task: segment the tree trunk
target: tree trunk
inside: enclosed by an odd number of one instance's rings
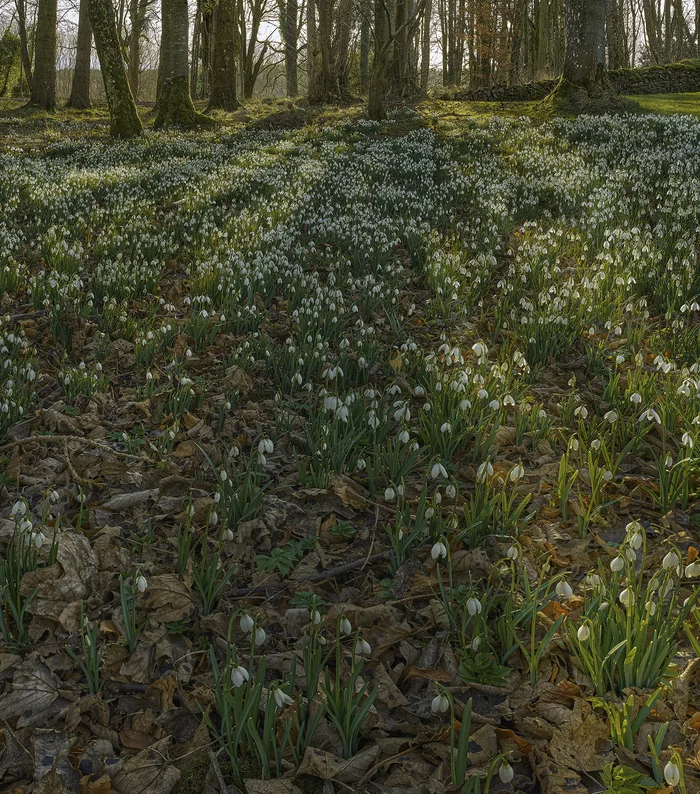
[[[129,12],[131,28],[129,39],[128,70],[128,80],[131,92],[135,101],[138,99],[140,76],[141,39],[145,24],[146,13],[149,0],[131,0]]]
[[[566,8],[566,48],[564,68],[564,80],[570,84],[588,89],[596,83],[600,82],[604,73],[605,55],[605,0],[568,0]]]
[[[387,54],[390,42],[390,21],[387,14],[387,5],[381,0],[375,0],[374,18],[375,46],[372,70],[369,89],[368,106],[368,116],[371,120],[380,121],[385,117],[384,101],[386,90]]]
[[[156,128],[178,126],[190,127],[209,119],[196,112],[189,91],[188,56],[188,0],[162,0],[161,8],[162,32],[161,38],[162,84],[158,101],[158,110],[155,123]]]
[[[373,12],[373,7],[372,0],[364,0],[361,4],[362,9],[361,16],[360,39],[360,54],[359,67],[360,89],[363,93],[368,90],[370,77],[369,62],[371,39],[371,16]]]
[[[421,52],[421,63],[420,88],[423,93],[427,92],[428,88],[430,71],[431,34],[432,0],[427,0],[424,14],[422,35]]]
[[[297,0],[286,0],[284,19],[285,74],[286,82],[286,92],[288,97],[292,98],[297,96],[298,92],[297,57],[298,41],[297,42],[298,20],[298,5]]]
[[[75,65],[70,97],[67,106],[78,109],[86,109],[90,107],[90,81],[92,46],[92,33],[89,16],[88,0],[80,0],[76,56]]]
[[[21,56],[22,64],[29,92],[31,92],[32,84],[33,80],[31,62],[29,54],[27,33],[26,24],[26,7],[25,0],[16,0],[16,5],[18,25],[18,33],[20,38]]]
[[[214,9],[213,20],[214,40],[212,58],[213,63],[211,92],[207,110],[220,109],[229,111],[234,110],[239,106],[236,93],[235,23],[236,0],[219,0]]]
[[[119,42],[114,9],[111,0],[89,0],[89,14],[110,114],[112,137],[129,138],[140,134],[142,127],[128,82]]]
[[[606,19],[606,27],[608,54],[608,63],[610,69],[617,69],[629,66],[627,52],[623,0],[607,0]]]
[[[57,45],[57,0],[39,0],[37,18],[35,45],[35,63],[30,102],[45,110],[54,110],[56,105],[56,67]]]

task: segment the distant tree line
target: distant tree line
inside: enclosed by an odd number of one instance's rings
[[[421,96],[437,81],[446,86],[507,84],[561,76],[574,81],[574,68],[593,70],[670,62],[700,55],[700,0],[188,0],[0,0],[0,94],[27,91],[33,104],[48,111],[56,107],[57,49],[70,30],[73,74],[68,105],[78,109],[90,107],[91,69],[99,66],[116,136],[138,133],[141,124],[133,104],[140,97],[145,49],[157,56],[156,126],[207,124],[209,117],[196,111],[192,100],[207,100],[207,109],[232,110],[255,95],[263,78],[292,99],[303,92],[311,102],[337,102],[368,94],[370,117],[382,118],[387,102]]]

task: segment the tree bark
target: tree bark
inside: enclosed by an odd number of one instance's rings
[[[162,32],[161,39],[162,84],[158,100],[158,110],[155,123],[156,128],[179,126],[190,127],[210,120],[195,110],[189,90],[188,49],[189,48],[188,29],[189,20],[187,0],[162,0],[161,7]]]
[[[111,0],[89,0],[89,14],[110,114],[112,137],[129,138],[140,134],[142,127],[128,82],[121,51],[114,9]]]
[[[430,71],[431,35],[432,0],[426,0],[423,22],[421,49],[421,63],[420,88],[423,93],[427,92],[428,88]]]
[[[45,110],[54,110],[56,105],[56,67],[57,45],[57,0],[39,0],[37,18],[35,45],[35,63],[30,102]]]
[[[363,93],[368,90],[370,77],[369,60],[371,46],[371,17],[373,13],[373,4],[372,0],[362,0],[361,7],[360,50],[359,71],[360,85],[360,89]]]
[[[629,58],[627,50],[623,0],[607,0],[606,17],[606,26],[608,57],[608,64],[610,69],[617,69],[629,66]]]
[[[31,92],[33,79],[31,61],[29,54],[26,24],[26,7],[25,0],[16,0],[16,5],[18,25],[18,32],[20,39],[22,65],[26,80],[29,92]]]
[[[131,92],[136,102],[138,98],[140,78],[141,40],[145,24],[147,8],[149,0],[131,0],[129,11],[131,28],[129,38],[128,69],[128,79]]]
[[[67,106],[78,109],[86,109],[90,107],[90,82],[92,47],[92,32],[90,22],[88,0],[80,0],[76,55],[76,59],[70,97]]]
[[[385,110],[384,103],[386,91],[387,53],[390,43],[390,21],[388,16],[386,3],[382,0],[375,0],[374,23],[375,42],[373,63],[369,89],[368,106],[368,116],[371,120],[380,121],[385,117]]]
[[[291,98],[296,97],[298,93],[298,66],[297,62],[298,40],[298,20],[299,12],[297,0],[287,0],[279,5],[283,10],[280,21],[284,40],[285,60],[285,76],[287,96]]]
[[[568,0],[566,8],[566,49],[564,67],[564,80],[570,84],[588,89],[603,79],[605,60],[605,0]]]
[[[239,105],[236,93],[235,20],[235,0],[218,0],[213,15],[214,40],[212,57],[213,63],[211,92],[207,110],[216,109],[231,111],[236,109]]]

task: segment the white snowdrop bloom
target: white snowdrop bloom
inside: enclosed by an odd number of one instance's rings
[[[510,783],[513,779],[514,775],[514,771],[508,762],[504,760],[499,768],[499,777],[502,783],[506,784]]]
[[[619,597],[620,603],[627,608],[633,606],[634,602],[634,594],[629,588],[625,588],[620,594]]]
[[[486,345],[480,342],[476,342],[472,347],[472,349],[476,356],[480,358],[484,358],[488,353],[488,349]]]
[[[264,643],[266,639],[266,633],[262,627],[256,626],[254,633],[254,645],[260,645]]]
[[[604,413],[604,419],[611,424],[615,423],[618,419],[618,415],[616,411],[612,410]]]
[[[358,637],[354,647],[355,653],[361,655],[365,655],[370,654],[372,649],[370,644],[365,640],[361,637]]]
[[[350,621],[347,617],[343,616],[340,621],[339,626],[340,632],[346,636],[349,636],[352,632],[352,626]]]
[[[520,554],[518,547],[512,544],[508,549],[506,553],[506,557],[513,561],[518,561]]]
[[[677,553],[673,550],[670,550],[664,557],[662,561],[662,567],[665,569],[675,569],[679,567],[681,561]]]
[[[588,416],[588,409],[584,406],[578,406],[574,411],[574,415],[582,419],[586,419]]]
[[[390,487],[387,487],[384,492],[384,499],[389,502],[394,501],[396,497],[396,494],[394,489]]]
[[[618,572],[622,570],[625,566],[624,559],[620,556],[616,556],[610,563],[610,568],[612,572]]]
[[[451,433],[452,429],[450,422],[446,422],[441,425],[440,429],[441,433],[445,434],[447,433]]]
[[[441,463],[437,462],[431,467],[431,475],[432,479],[437,479],[440,477],[447,478],[447,471]]]
[[[639,419],[640,423],[642,421],[656,422],[654,423],[661,425],[661,420],[658,413],[652,409],[648,409],[642,413]]]
[[[647,610],[651,616],[654,616],[656,612],[657,608],[656,604],[654,601],[650,600],[645,605]]]
[[[509,475],[510,482],[515,482],[522,478],[525,474],[525,470],[522,463],[518,463],[511,471]]]
[[[672,787],[676,787],[680,782],[680,770],[677,764],[672,760],[666,764],[663,771],[664,773],[664,778],[667,784]]]
[[[314,625],[319,625],[322,619],[322,618],[321,614],[319,610],[314,609],[311,613],[311,620]]]
[[[484,462],[478,467],[476,476],[478,482],[485,482],[487,478],[492,476],[494,471],[492,464],[488,461]]]
[[[563,598],[569,598],[573,595],[573,591],[571,587],[564,578],[557,583],[556,590],[557,595]]]
[[[589,626],[583,623],[577,630],[577,636],[579,641],[584,642],[589,639],[591,632]]]
[[[140,593],[144,593],[148,586],[147,580],[143,574],[139,574],[136,578],[135,583],[137,589]]]
[[[240,620],[240,628],[246,633],[252,633],[255,623],[254,619],[248,614],[243,614]]]
[[[440,693],[432,700],[431,705],[431,710],[433,714],[443,713],[447,712],[450,706],[449,700],[444,693]]]
[[[624,552],[626,558],[630,563],[634,563],[636,560],[636,551],[631,547],[627,547]]]
[[[687,565],[684,572],[686,577],[691,578],[700,576],[700,562],[694,561]]]
[[[474,616],[482,612],[482,605],[479,599],[474,597],[470,597],[466,603],[468,613],[470,616]]]
[[[258,451],[261,455],[265,455],[270,454],[274,451],[274,445],[271,439],[262,439],[258,444]]]
[[[488,400],[489,396],[489,395],[488,391],[482,388],[477,393],[477,397],[482,400]]]
[[[408,431],[407,430],[403,430],[399,435],[399,441],[404,444],[408,443],[410,439],[410,435]]]
[[[450,484],[446,487],[445,491],[446,495],[449,499],[454,499],[457,493],[456,488],[454,484]]]
[[[221,534],[221,539],[225,542],[231,541],[234,537],[234,533],[230,528],[226,527]]]
[[[294,701],[292,697],[283,692],[282,690],[275,686],[274,691],[274,698],[278,708],[282,708],[285,706],[293,704]]]
[[[681,443],[690,449],[694,448],[694,442],[692,436],[686,431],[681,438]]]
[[[366,469],[366,462],[363,458],[359,458],[357,462],[356,467],[358,471],[362,471]]]
[[[431,550],[431,557],[435,560],[447,557],[447,548],[444,542],[440,541],[434,544]]]
[[[232,685],[236,688],[238,688],[248,681],[250,677],[247,669],[237,664],[236,666],[231,668],[230,676]]]

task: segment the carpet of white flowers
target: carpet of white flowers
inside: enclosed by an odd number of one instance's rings
[[[92,793],[245,792],[249,794],[507,792],[696,792],[700,790],[700,223],[700,122],[688,117],[645,116],[532,122],[494,117],[456,127],[403,110],[382,125],[355,120],[289,130],[154,134],[120,145],[71,133],[63,142],[0,148],[0,780],[3,790]]]

